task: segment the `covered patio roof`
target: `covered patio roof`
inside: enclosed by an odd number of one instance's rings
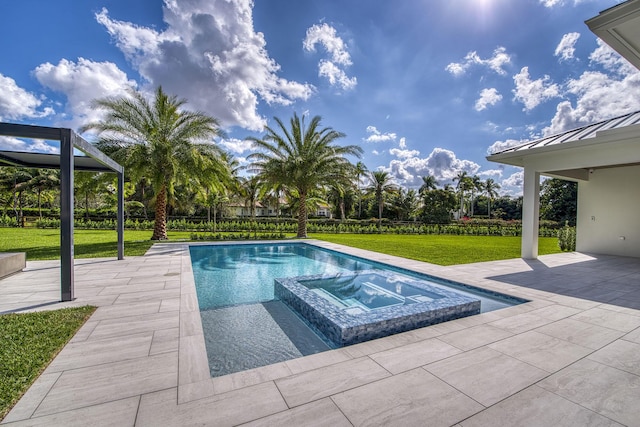
[[[640,69],[640,0],[629,0],[605,10],[599,13],[599,15],[586,21],[586,23],[590,30],[614,49],[635,66]]]
[[[520,167],[530,165],[542,174],[572,180],[588,180],[589,172],[599,168],[616,167],[640,163],[640,111],[637,111],[575,129],[531,141],[487,156],[488,160]]]
[[[27,125],[10,123],[0,123],[0,135],[21,138],[40,139],[60,142],[60,154],[52,154],[29,152],[21,152],[0,150],[0,167],[5,166],[34,168],[57,169],[61,171],[60,189],[61,253],[61,301],[69,301],[74,299],[74,247],[73,230],[74,218],[73,189],[74,185],[73,174],[74,170],[116,173],[118,178],[118,206],[117,211],[118,259],[124,259],[124,240],[123,236],[124,226],[123,216],[124,210],[124,168],[114,161],[70,129]],[[78,150],[85,155],[74,155],[74,150]]]

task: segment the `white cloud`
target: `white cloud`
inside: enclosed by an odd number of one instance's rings
[[[486,179],[491,178],[495,180],[501,178],[503,174],[503,170],[501,169],[493,169],[489,170],[486,170],[478,172],[479,177],[483,177]]]
[[[259,132],[267,122],[257,111],[259,100],[288,106],[297,100],[307,100],[315,90],[312,85],[295,82],[278,77],[279,66],[268,54],[263,34],[254,30],[252,12],[253,3],[249,0],[192,0],[187,2],[166,0],[164,10],[165,30],[158,31],[131,23],[111,19],[106,8],[96,14],[96,20],[105,27],[119,48],[150,86],[162,85],[166,92],[189,100],[189,108],[205,112],[219,119],[224,126],[237,125]]]
[[[467,54],[462,62],[458,63],[450,63],[445,68],[446,70],[455,76],[459,76],[465,74],[468,69],[473,65],[478,65],[487,67],[500,75],[506,75],[505,66],[511,63],[511,56],[506,53],[506,48],[500,46],[495,49],[493,53],[493,56],[487,59],[483,59],[478,55],[476,51],[472,51]]]
[[[233,139],[227,139],[221,140],[218,144],[223,147],[228,151],[239,154],[252,150],[253,144],[251,141],[232,138]]]
[[[514,95],[514,99],[524,104],[524,111],[529,111],[547,100],[560,96],[560,88],[557,84],[551,83],[551,79],[547,74],[542,78],[535,80],[530,79],[528,67],[523,67],[520,72],[513,77],[516,86],[513,91]]]
[[[610,73],[605,73],[598,71],[587,71],[575,79],[569,80],[566,84],[566,92],[575,97],[575,104],[567,100],[559,103],[556,108],[556,112],[549,126],[543,129],[543,135],[550,135],[593,123],[640,109],[640,72],[632,67],[629,63],[599,41],[600,46],[591,54],[590,58],[593,66],[601,66]]]
[[[49,107],[44,108],[44,110],[38,111],[38,109],[42,104],[42,100],[33,94],[18,86],[15,80],[0,73],[0,121],[7,120],[15,120],[25,118],[34,118],[45,117],[55,112]]]
[[[560,42],[557,46],[555,50],[554,55],[560,57],[560,60],[568,60],[574,58],[575,50],[575,45],[581,34],[576,32],[572,32],[570,33],[564,34]]]
[[[564,2],[563,0],[540,0],[540,3],[546,7],[549,8],[553,7],[557,5],[561,5],[565,3]]]
[[[367,126],[366,132],[370,134],[368,137],[363,139],[366,142],[382,142],[395,141],[398,136],[394,133],[382,133],[374,126]]]
[[[418,156],[421,153],[417,150],[410,150],[393,148],[389,150],[390,154],[397,157],[402,159],[405,158],[409,158]]]
[[[514,173],[500,182],[501,189],[500,192],[501,194],[518,197],[522,195],[523,184],[524,180],[524,171],[520,170],[520,171]]]
[[[399,148],[404,149],[406,148],[406,139],[405,137],[401,137],[399,141]]]
[[[126,74],[111,62],[95,62],[80,57],[76,63],[63,58],[56,66],[48,62],[38,66],[33,72],[38,81],[44,86],[54,91],[64,94],[68,100],[66,111],[68,117],[59,124],[73,128],[77,128],[88,122],[100,119],[101,111],[91,108],[92,100],[109,96],[125,96],[127,88],[136,88],[136,82],[128,79]]]
[[[0,135],[0,149],[10,151],[27,152],[50,153],[54,154],[59,152],[59,146],[55,146],[48,143],[47,141],[39,139],[21,139],[13,137],[5,136]]]
[[[496,104],[502,99],[502,95],[494,88],[484,88],[480,93],[480,98],[476,101],[475,106],[475,111],[481,111],[487,108],[487,106],[491,106]]]
[[[338,36],[336,30],[328,24],[324,23],[320,25],[316,24],[307,29],[303,45],[304,50],[310,52],[315,52],[315,45],[321,44],[330,55],[330,59],[321,59],[318,64],[319,72],[319,76],[327,78],[332,86],[338,85],[345,90],[353,89],[357,85],[357,81],[356,77],[349,78],[346,74],[343,68],[352,65],[351,57],[342,38]]]
[[[461,171],[466,171],[472,175],[477,173],[481,166],[472,161],[468,160],[458,159],[453,151],[442,148],[434,148],[432,152],[425,158],[418,157],[419,153],[415,151],[415,155],[392,160],[384,169],[395,176],[397,181],[404,186],[418,188],[422,182],[422,176],[429,175],[433,175],[441,185],[452,182],[452,179]]]
[[[522,144],[526,141],[509,139],[504,141],[497,141],[488,148],[487,151],[488,154],[498,153],[512,147],[514,147]]]

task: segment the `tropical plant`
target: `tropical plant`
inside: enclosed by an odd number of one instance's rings
[[[184,183],[190,179],[205,180],[221,179],[229,173],[218,147],[212,143],[212,137],[223,135],[217,120],[202,113],[182,110],[186,100],[165,94],[161,87],[158,87],[151,102],[146,99],[142,93],[131,90],[128,97],[112,97],[95,100],[92,105],[106,113],[101,121],[90,123],[82,127],[81,131],[94,130],[99,134],[98,147],[125,167],[129,176],[134,180],[144,177],[150,181],[156,195],[155,222],[152,240],[166,240],[167,199],[173,195],[176,184]]]
[[[356,184],[357,191],[358,195],[358,218],[360,219],[362,216],[362,192],[360,187],[361,185],[361,180],[364,175],[365,177],[368,171],[366,166],[363,162],[359,161],[355,165],[354,169]]]
[[[427,175],[422,177],[423,183],[420,187],[419,190],[419,195],[422,196],[425,192],[429,191],[434,190],[436,189],[438,185],[438,181],[436,180],[435,176],[431,175]]]
[[[59,172],[51,169],[33,169],[29,171],[30,178],[27,180],[17,185],[19,191],[35,191],[37,196],[37,201],[39,218],[42,218],[42,199],[43,193],[58,187],[60,182]]]
[[[369,177],[371,182],[369,189],[371,193],[375,194],[375,199],[378,209],[378,227],[381,229],[382,217],[385,201],[385,195],[394,193],[399,189],[392,181],[391,175],[385,171],[378,170],[370,173]]]
[[[498,196],[497,190],[500,189],[500,185],[496,183],[493,179],[489,178],[484,182],[483,187],[484,192],[487,197],[487,218],[491,219],[491,203],[493,199]]]
[[[452,179],[457,182],[456,188],[459,192],[460,198],[460,203],[459,218],[462,218],[464,211],[464,200],[465,192],[469,187],[469,177],[467,171],[461,171]]]
[[[273,184],[281,183],[298,196],[298,227],[297,238],[307,238],[307,196],[313,191],[329,183],[342,180],[346,177],[353,176],[353,166],[346,157],[350,155],[358,157],[363,153],[361,147],[353,145],[340,146],[335,143],[337,139],[344,137],[343,133],[336,131],[329,127],[320,128],[321,116],[313,117],[307,127],[304,117],[300,118],[295,113],[290,122],[289,130],[279,118],[275,118],[278,129],[266,127],[266,135],[261,138],[252,137],[248,138],[259,150],[248,157],[252,162],[251,167],[267,182]]]

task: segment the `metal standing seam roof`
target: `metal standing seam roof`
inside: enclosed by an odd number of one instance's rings
[[[637,111],[582,127],[532,141],[497,152],[491,154],[489,157],[502,154],[522,152],[527,150],[561,144],[569,142],[578,141],[596,137],[598,132],[608,130],[621,128],[633,125],[640,124],[640,111]]]

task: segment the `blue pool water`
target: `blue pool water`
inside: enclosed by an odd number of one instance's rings
[[[319,290],[318,294],[326,293],[327,302],[334,298],[353,302],[363,310],[389,310],[392,306],[422,302],[436,298],[438,293],[417,289],[408,285],[402,286],[398,278],[407,277],[407,282],[428,280],[429,288],[444,287],[450,291],[451,283],[401,269],[301,243],[281,243],[277,244],[246,244],[190,246],[190,251],[197,294],[203,325],[210,367],[212,376],[218,376],[279,362],[327,350],[338,346],[307,321],[274,296],[274,279],[314,276],[332,277],[349,276],[354,292],[344,294],[348,287],[337,286],[335,281],[322,280],[308,285]],[[454,292],[481,300],[481,312],[490,311],[523,302],[485,293],[475,288],[457,287]],[[393,272],[394,281],[375,279],[372,270]],[[358,272],[368,271],[366,278],[358,278]]]

